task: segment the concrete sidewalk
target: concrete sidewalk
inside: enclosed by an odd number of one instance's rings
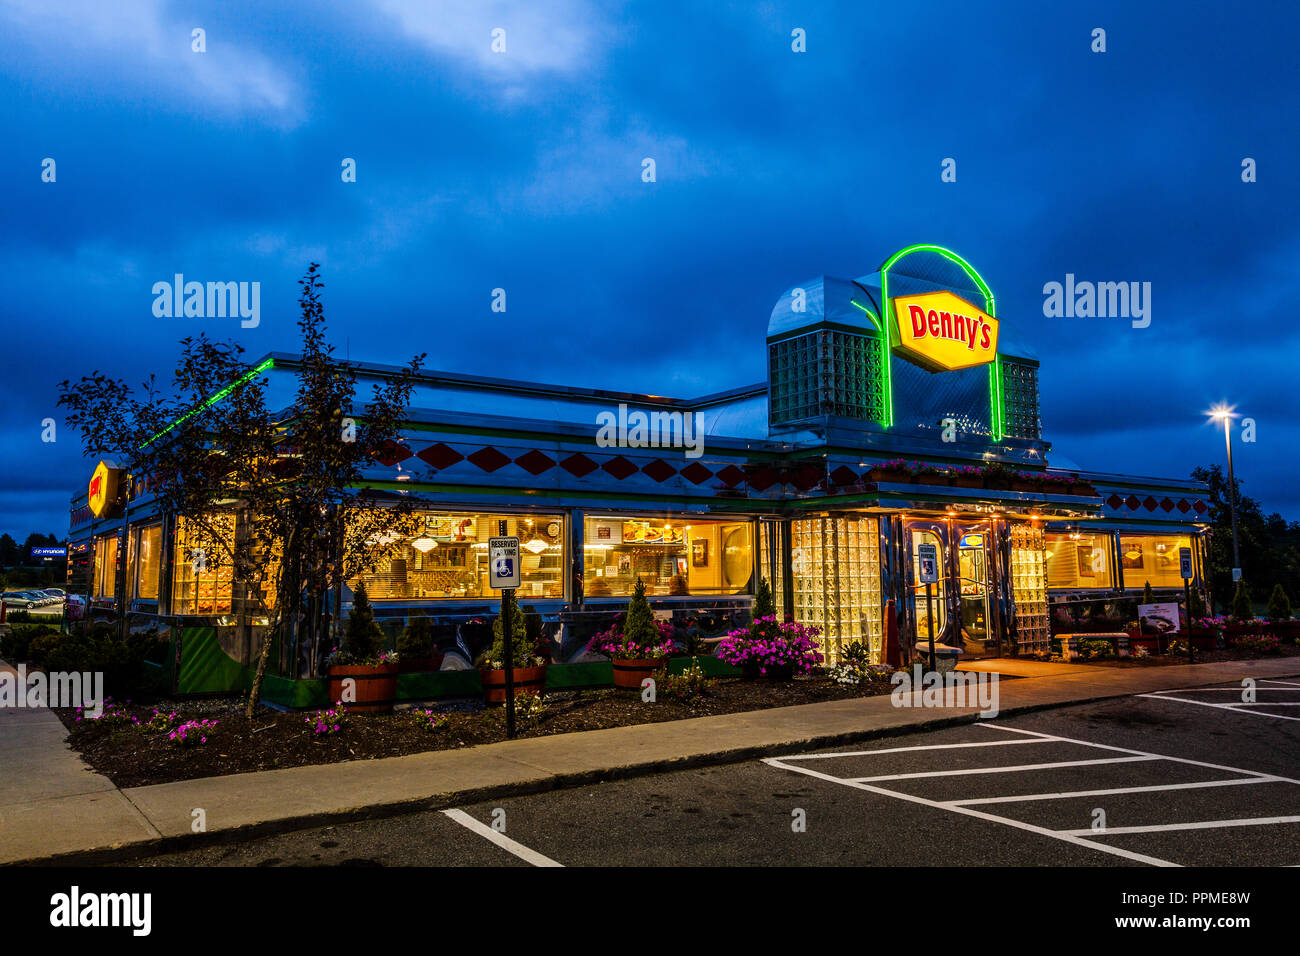
[[[465,749],[225,776],[118,790],[71,755],[80,768],[74,773],[57,719],[49,713],[0,714],[0,795],[0,864],[63,857],[64,862],[91,861],[177,848],[199,839],[234,839],[307,826],[459,804],[634,775],[751,759],[977,720],[974,708],[899,708],[884,696],[838,701],[504,742]],[[1284,659],[1136,668],[1043,664],[1032,676],[1000,683],[1000,715],[1133,694],[1257,678],[1300,675],[1300,659]],[[195,836],[191,829],[194,809],[206,813],[207,834]]]

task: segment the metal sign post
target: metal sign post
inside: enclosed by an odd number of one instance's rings
[[[501,620],[503,631],[503,645],[506,692],[506,712],[507,738],[515,738],[515,698],[513,672],[513,630],[512,597],[520,584],[521,572],[519,556],[520,552],[520,542],[517,536],[509,537],[503,535],[507,529],[505,519],[499,523],[499,530],[503,536],[489,539],[489,582],[491,587],[501,590]]]
[[[932,672],[937,671],[932,599],[932,585],[938,581],[938,549],[936,544],[924,543],[919,545],[917,551],[920,581],[926,585],[927,626],[929,637],[929,667]]]
[[[1184,582],[1184,604],[1187,616],[1187,636],[1188,642],[1189,664],[1194,663],[1194,641],[1190,599],[1190,585],[1193,574],[1193,569],[1191,549],[1183,546],[1180,550],[1180,572]]]

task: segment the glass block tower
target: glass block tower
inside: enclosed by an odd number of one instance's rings
[[[822,276],[788,289],[774,307],[768,329],[769,424],[774,431],[792,428],[808,420],[829,416],[875,421],[881,417],[883,400],[880,333],[866,313],[852,302],[870,303],[868,293],[851,281]]]

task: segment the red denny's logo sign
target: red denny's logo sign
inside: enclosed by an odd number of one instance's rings
[[[88,488],[88,505],[94,517],[105,517],[117,501],[120,469],[110,467],[106,462],[100,461],[93,473]]]
[[[991,363],[997,355],[998,320],[949,291],[892,297],[898,336],[893,348],[908,359],[931,371],[957,370]]]

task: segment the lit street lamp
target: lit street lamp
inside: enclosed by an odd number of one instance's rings
[[[1234,406],[1219,404],[1206,413],[1213,419],[1223,421],[1227,454],[1229,498],[1233,544],[1233,577],[1235,582],[1240,576],[1240,563],[1238,543],[1237,520],[1235,505],[1235,479],[1233,469],[1231,434],[1231,420],[1238,416],[1233,413]]]

